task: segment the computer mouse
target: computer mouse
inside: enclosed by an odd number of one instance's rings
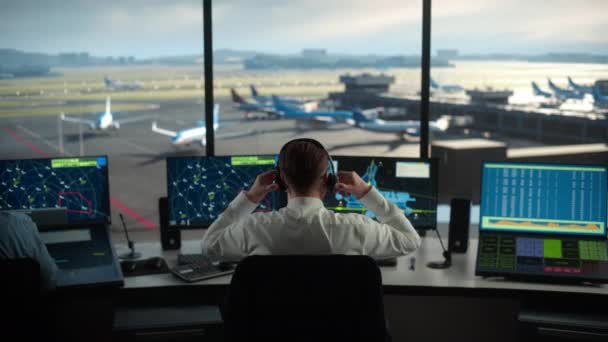
[[[162,269],[165,264],[165,260],[163,258],[159,257],[153,257],[146,260],[145,263],[146,268],[154,269],[158,270]]]
[[[136,261],[131,261],[127,260],[125,261],[121,261],[120,263],[121,269],[123,273],[131,273],[135,271],[137,263]]]

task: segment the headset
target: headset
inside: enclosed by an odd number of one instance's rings
[[[334,192],[334,188],[338,180],[334,167],[334,163],[329,153],[319,141],[309,138],[298,138],[300,139],[295,139],[288,142],[282,147],[279,153],[279,159],[276,165],[276,171],[275,182],[279,187],[280,190],[285,191],[287,190],[287,185],[281,180],[280,161],[281,157],[284,153],[286,147],[293,143],[298,142],[307,142],[319,148],[324,151],[327,157],[328,162],[329,166],[329,170],[327,174],[327,190],[330,194]]]

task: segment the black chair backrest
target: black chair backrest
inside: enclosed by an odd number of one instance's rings
[[[40,267],[37,261],[27,258],[20,258],[18,259],[0,259],[0,292],[2,296],[2,302],[1,309],[3,318],[1,323],[3,336],[9,336],[16,340],[33,340],[42,334],[44,328],[42,325],[42,316],[41,312],[43,305],[41,301],[41,284]]]
[[[366,256],[327,255],[329,256],[256,256],[248,257],[239,264],[232,278],[225,315],[226,336],[233,341],[281,340],[286,341],[312,341],[316,339],[341,341],[348,340],[385,341],[387,336],[382,295],[382,283],[380,271],[374,260]]]
[[[0,259],[0,273],[2,276],[2,280],[0,283],[0,288],[6,296],[9,293],[13,296],[25,295],[29,296],[33,293],[39,292],[41,287],[40,267],[37,261],[28,258],[20,258],[16,259]],[[11,292],[5,292],[3,291],[11,291]]]

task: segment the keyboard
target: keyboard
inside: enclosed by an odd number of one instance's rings
[[[234,268],[218,264],[216,265],[211,259],[204,255],[200,254],[180,254],[178,257],[178,266],[171,269],[171,273],[180,279],[187,282],[195,282],[208,279],[230,274],[234,272]]]
[[[207,262],[211,263],[211,260],[206,256],[202,254],[178,254],[178,258],[177,259],[178,265],[200,264],[207,263]]]
[[[608,243],[604,240],[598,240],[576,237],[519,236],[507,234],[484,233],[480,235],[477,265],[477,275],[483,275],[487,273],[550,276],[563,276],[585,278],[591,280],[604,281],[608,280]]]
[[[213,278],[230,274],[234,272],[233,268],[229,270],[224,270],[212,265],[208,265],[191,264],[185,265],[177,266],[171,269],[172,274],[173,274],[180,279],[187,282],[195,282],[199,281]]]

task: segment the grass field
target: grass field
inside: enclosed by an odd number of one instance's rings
[[[107,95],[112,98],[112,110],[119,112],[139,111],[147,109],[149,104],[156,104],[164,102],[195,101],[201,102],[204,97],[204,82],[201,78],[202,68],[198,66],[178,67],[157,65],[153,66],[78,68],[53,68],[51,76],[5,80],[0,80],[0,117],[55,115],[61,112],[68,114],[83,114],[104,111],[104,102]],[[342,71],[312,73],[303,71],[283,72],[253,72],[230,68],[218,68],[214,76],[214,95],[219,100],[229,99],[231,87],[235,89],[242,95],[248,97],[250,93],[249,85],[254,84],[266,95],[273,94],[319,98],[326,97],[329,92],[342,90],[343,86],[337,82]],[[143,85],[141,89],[130,91],[108,89],[103,82],[104,76],[125,82],[138,82]]]
[[[7,80],[0,80],[0,116],[55,115],[59,112],[83,114],[101,110],[106,96],[112,96],[113,110],[124,111],[146,110],[146,104],[157,104],[165,102],[201,102],[204,96],[203,65],[183,66],[147,65],[141,66],[53,68],[50,76]],[[326,98],[329,92],[343,91],[339,78],[342,74],[383,73],[396,77],[390,91],[415,95],[420,88],[420,68],[403,68],[376,70],[370,69],[300,70],[245,70],[235,65],[216,65],[214,72],[214,94],[217,100],[224,101],[229,98],[231,88],[235,88],[245,99],[250,96],[249,85],[256,85],[263,95],[275,94],[311,98]],[[556,84],[566,87],[566,76],[571,76],[580,83],[591,84],[597,79],[608,78],[608,65],[476,61],[472,62],[457,62],[455,68],[438,68],[432,70],[432,75],[438,82],[446,84],[459,84],[467,88],[483,87],[506,88],[514,90],[514,102],[528,103],[532,98],[530,82],[534,80],[543,84],[547,78],[552,78]],[[105,76],[115,80],[141,83],[143,88],[133,91],[113,91],[105,87],[103,80]]]

